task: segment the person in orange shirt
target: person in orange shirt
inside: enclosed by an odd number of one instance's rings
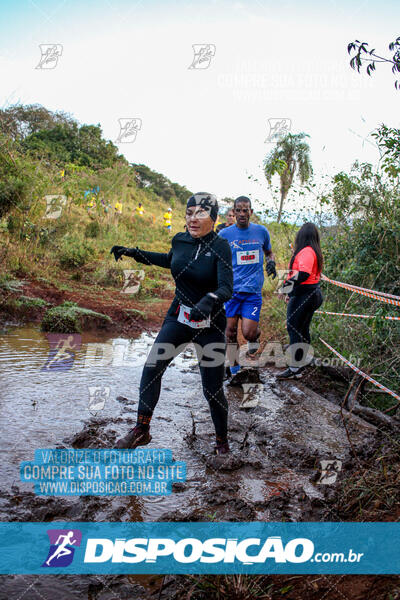
[[[314,312],[321,306],[323,299],[319,284],[323,263],[323,258],[321,250],[319,233],[317,227],[312,223],[306,223],[301,227],[296,236],[293,252],[289,265],[290,272],[287,279],[279,291],[286,300],[287,304],[287,328],[290,341],[288,367],[285,371],[278,375],[278,379],[298,379],[302,377],[303,370],[309,363],[307,355],[310,344],[310,325]]]

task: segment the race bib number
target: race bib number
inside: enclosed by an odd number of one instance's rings
[[[245,265],[259,263],[259,250],[257,249],[258,250],[238,251],[236,252],[237,258],[237,265]]]
[[[179,314],[177,320],[182,323],[196,329],[210,327],[210,317],[207,318],[200,321],[190,321],[189,316],[191,308],[181,304]]]

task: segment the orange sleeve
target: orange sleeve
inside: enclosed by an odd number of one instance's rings
[[[316,258],[314,250],[310,247],[306,247],[299,252],[296,257],[296,270],[305,272],[310,274],[313,272],[313,268]]]

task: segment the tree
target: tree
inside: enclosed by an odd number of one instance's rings
[[[390,57],[386,57],[376,54],[375,49],[369,50],[367,49],[368,43],[357,40],[348,44],[348,53],[355,52],[354,56],[350,59],[350,66],[360,73],[360,69],[364,63],[368,63],[366,69],[367,74],[371,76],[372,72],[376,70],[375,63],[387,63],[392,64],[392,73],[397,76],[400,72],[400,37],[397,37],[395,41],[389,44],[389,51],[394,54]],[[400,80],[396,80],[394,85],[397,90],[400,90]]]
[[[14,140],[22,140],[28,136],[41,130],[46,130],[51,129],[58,125],[71,125],[76,122],[71,116],[63,112],[52,112],[39,104],[25,105],[16,104],[0,110],[0,131]]]
[[[152,191],[157,195],[163,198],[167,202],[169,202],[171,198],[176,198],[183,204],[185,204],[192,193],[184,186],[172,182],[166,177],[143,164],[138,164],[132,163],[132,166],[135,172],[137,184],[142,188],[146,188]]]
[[[111,142],[103,139],[100,125],[85,125],[79,126],[75,121],[70,124],[59,124],[49,129],[42,129],[27,136],[22,143],[24,150],[31,154],[40,158],[46,158],[49,162],[62,166],[69,162],[81,166],[85,166],[95,169],[111,167],[119,161],[126,162],[124,158],[118,154],[118,148]]]
[[[103,139],[100,125],[81,125],[71,116],[63,112],[52,112],[40,105],[21,105],[17,104],[0,111],[0,132],[15,142],[19,143],[21,150],[35,158],[45,159],[49,164],[53,163],[59,166],[70,163],[95,169],[112,167],[118,162],[128,163],[125,158],[118,154],[118,148],[110,141]]]
[[[49,182],[48,177],[44,171],[38,163],[23,155],[20,151],[19,144],[9,137],[5,136],[0,132],[0,219],[7,215],[13,209],[17,208],[19,213],[29,211],[36,200],[41,197]]]
[[[387,219],[397,223],[400,219],[400,130],[382,125],[371,134],[376,140],[381,157],[379,166],[375,167],[368,163],[361,163],[355,162],[349,174],[341,172],[333,177],[332,201],[335,214],[342,220],[352,222],[356,219],[363,219],[370,222],[374,225]]]
[[[383,124],[371,135],[376,139],[381,155],[381,161],[384,172],[392,178],[397,178],[400,174],[400,130],[395,128],[389,128]]]
[[[280,222],[282,213],[283,206],[296,175],[299,179],[302,186],[312,176],[312,168],[309,153],[310,149],[305,139],[308,135],[304,133],[294,134],[289,133],[278,141],[275,147],[267,156],[264,161],[264,173],[270,185],[273,174],[279,174],[280,178],[280,204],[278,213],[277,222]]]

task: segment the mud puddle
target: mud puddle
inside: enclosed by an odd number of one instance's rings
[[[35,327],[14,328],[6,335],[0,337],[1,419],[3,432],[1,444],[3,463],[1,519],[18,520],[50,520],[64,518],[95,520],[156,520],[176,505],[175,495],[162,497],[103,498],[99,497],[50,498],[34,497],[31,484],[19,482],[19,465],[21,461],[33,459],[35,448],[111,448],[118,437],[134,425],[142,366],[155,335],[145,333],[136,340],[101,338],[83,334],[80,348],[76,351],[72,366],[67,370],[42,370],[48,360],[49,346],[46,336]],[[152,425],[153,441],[151,447],[173,449],[174,460],[186,460],[188,470],[188,485],[180,490],[180,503],[184,491],[197,484],[202,464],[200,459],[188,452],[185,436],[191,426],[191,411],[209,423],[207,403],[198,392],[200,376],[190,351],[170,366],[163,378],[162,395]],[[91,401],[91,391],[97,388],[101,391],[97,401]],[[8,499],[13,504],[4,511],[4,499]],[[17,494],[20,502],[13,501]]]
[[[174,487],[172,495],[157,497],[50,497],[36,496],[31,485],[19,482],[19,463],[32,459],[37,448],[71,447],[111,448],[118,437],[134,425],[142,366],[155,334],[144,334],[135,340],[83,334],[80,347],[75,349],[73,363],[68,370],[44,369],[50,353],[47,337],[34,326],[12,328],[0,338],[0,418],[2,426],[1,450],[3,467],[0,500],[1,519],[13,521],[211,521],[283,521],[320,520],[328,512],[335,486],[322,482],[321,460],[332,461],[338,479],[353,466],[349,444],[338,407],[297,382],[278,383],[272,370],[260,370],[261,377],[235,387],[225,386],[230,409],[229,421],[231,445],[236,462],[233,466],[216,463],[212,456],[214,437],[208,406],[202,394],[200,376],[194,355],[190,347],[171,364],[163,378],[161,397],[152,422],[153,439],[148,448],[171,448],[175,460],[186,461],[187,481]],[[91,600],[105,600],[109,598],[146,598],[158,593],[159,581],[153,577],[130,577],[17,576],[3,578],[3,587],[9,599],[16,598],[32,583],[32,598],[87,598]],[[374,436],[374,427],[353,416],[347,422],[355,449],[365,447]],[[100,394],[94,402],[90,388],[99,388]]]

